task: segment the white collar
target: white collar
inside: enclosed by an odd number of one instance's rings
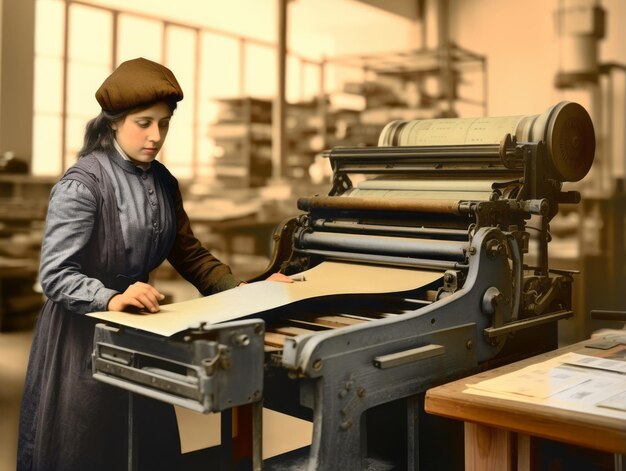
[[[151,164],[149,163],[136,163],[132,161],[122,149],[118,143],[116,139],[114,139],[114,146],[118,152],[123,158],[123,159],[132,163],[136,166],[140,168],[145,171],[149,169]]]

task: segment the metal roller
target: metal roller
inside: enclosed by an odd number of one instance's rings
[[[489,144],[499,144],[507,134],[515,137],[518,142],[536,142],[543,141],[547,147],[550,166],[554,177],[560,181],[579,181],[587,174],[593,162],[595,151],[595,135],[592,121],[586,110],[577,103],[563,101],[553,106],[540,115],[528,115],[501,117],[475,118],[433,119],[407,121],[397,120],[386,125],[379,137],[378,145],[383,147],[396,146],[482,145]]]
[[[396,190],[368,189],[354,188],[345,192],[342,196],[347,197],[368,199],[377,198],[390,198],[401,199],[424,200],[446,200],[455,199],[461,201],[484,200],[488,200],[492,199],[493,191],[480,192],[476,191],[459,191],[455,192],[447,191],[426,191],[404,190]]]
[[[345,234],[330,232],[302,232],[298,239],[297,248],[302,249],[313,249],[346,252],[368,253],[382,255],[390,255],[428,259],[433,259],[462,262],[466,259],[465,251],[468,247],[468,242],[434,240],[403,237],[392,237],[355,234]]]
[[[485,180],[477,179],[468,180],[458,179],[454,180],[416,179],[403,179],[375,178],[368,180],[360,181],[357,185],[357,189],[368,190],[430,191],[465,192],[482,192],[489,193],[493,190],[494,180],[492,179]]]
[[[460,214],[459,209],[459,199],[419,200],[383,198],[369,198],[349,197],[350,198],[325,197],[317,196],[309,198],[299,198],[297,203],[299,209],[305,211],[316,210],[336,210],[369,211],[402,212],[441,213],[450,214]]]

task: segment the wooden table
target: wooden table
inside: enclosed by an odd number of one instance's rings
[[[429,413],[465,421],[465,470],[487,471],[526,470],[531,469],[531,437],[540,437],[615,454],[615,469],[624,469],[622,455],[626,454],[626,423],[625,414],[618,411],[611,417],[585,412],[560,409],[544,404],[466,393],[467,385],[493,378],[554,358],[568,352],[601,357],[626,354],[626,331],[613,331],[605,337],[598,337],[466,378],[428,390],[425,401],[425,410]]]

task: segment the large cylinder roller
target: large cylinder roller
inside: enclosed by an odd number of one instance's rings
[[[550,170],[554,177],[560,181],[579,181],[587,174],[593,162],[595,150],[595,135],[592,121],[586,110],[580,104],[564,101],[553,106],[541,114],[500,117],[433,119],[417,120],[396,120],[387,124],[380,135],[378,145],[383,147],[396,146],[401,147],[406,146],[471,145],[499,144],[508,133],[519,142],[537,142],[542,141],[546,144]]]

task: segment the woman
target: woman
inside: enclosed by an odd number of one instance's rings
[[[206,295],[235,287],[242,283],[229,268],[210,254],[193,235],[176,180],[163,165],[155,159],[165,140],[173,113],[184,94],[172,72],[158,63],[140,58],[122,63],[103,83],[95,95],[103,111],[87,124],[84,142],[77,161],[54,187],[51,193],[41,256],[40,281],[47,299],[37,322],[29,362],[21,411],[18,451],[18,470],[117,470],[126,468],[126,456],[128,395],[122,390],[96,381],[92,378],[90,361],[95,321],[83,314],[102,310],[158,312],[163,295],[147,282],[149,273],[167,259],[178,272]],[[180,446],[176,418],[172,406],[136,395],[134,407],[137,438],[135,451],[140,470],[178,469]],[[269,279],[290,282],[289,278],[275,273]]]

